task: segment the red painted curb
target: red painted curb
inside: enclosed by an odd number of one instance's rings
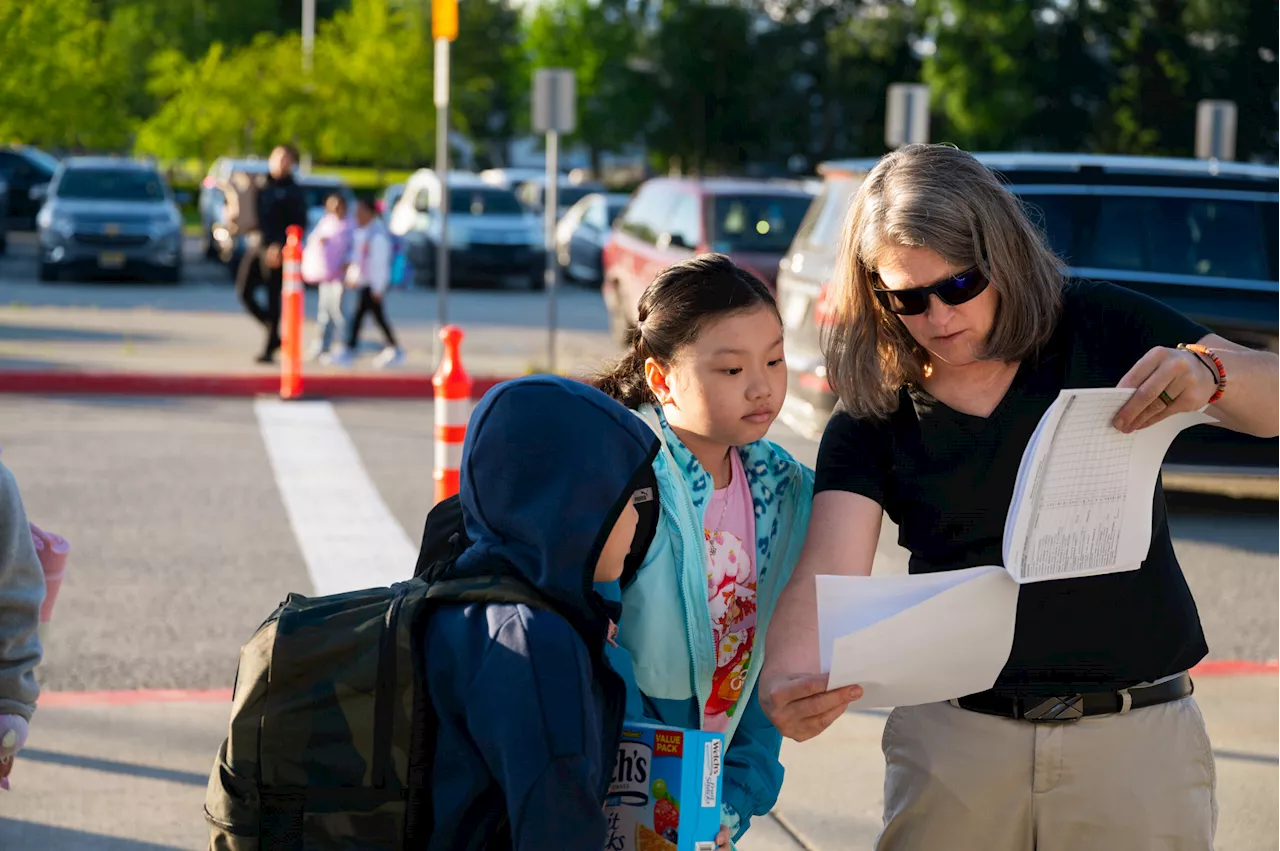
[[[1226,659],[1203,661],[1191,669],[1191,675],[1204,677],[1261,674],[1275,674],[1280,673],[1280,661],[1276,660],[1264,661],[1253,661],[1245,660]]]
[[[134,690],[113,690],[70,692],[42,692],[37,703],[41,708],[58,707],[113,706],[124,706],[148,703],[185,702],[231,702],[232,689],[138,689]]]
[[[40,707],[68,707],[123,706],[151,703],[178,702],[208,703],[213,702],[230,702],[232,698],[232,689],[139,689],[135,690],[110,690],[71,692],[41,692],[38,703]],[[1204,661],[1190,670],[1192,677],[1205,677],[1274,674],[1280,673],[1280,664],[1277,660],[1257,661],[1228,659]]]
[[[251,397],[279,394],[279,376],[246,374],[162,374],[150,373],[31,371],[0,371],[0,394],[63,395],[180,396]],[[430,375],[316,375],[305,378],[305,398],[431,399],[435,395]],[[490,376],[475,378],[472,397],[478,398],[506,378]]]

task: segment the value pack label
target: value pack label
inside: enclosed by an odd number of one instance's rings
[[[624,726],[605,809],[609,827],[604,851],[715,851],[715,839],[719,831],[724,734],[627,722]]]

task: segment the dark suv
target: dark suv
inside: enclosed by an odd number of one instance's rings
[[[1028,208],[1073,277],[1109,281],[1156,297],[1235,343],[1277,352],[1277,313],[1280,303],[1277,256],[1278,167],[1150,157],[1122,157],[1057,154],[978,154],[978,159],[998,173]],[[778,299],[787,329],[788,368],[792,371],[787,416],[793,423],[813,433],[821,429],[835,402],[826,381],[819,336],[826,321],[826,285],[833,273],[838,238],[854,194],[874,160],[828,162],[819,169],[825,187],[811,207],[778,271]],[[1278,441],[1253,438],[1201,425],[1177,438],[1165,459],[1165,481],[1167,486],[1276,495]]]
[[[603,271],[602,292],[615,336],[621,338],[636,321],[639,296],[658,273],[668,266],[699,253],[715,252],[725,254],[773,288],[778,266],[814,197],[811,192],[796,183],[720,178],[699,180],[658,178],[642,184],[615,225],[602,253]]]
[[[51,181],[59,163],[57,159],[41,150],[27,146],[0,147],[0,181],[8,185],[8,210],[9,226],[15,230],[35,230],[35,216],[43,203],[43,188]]]

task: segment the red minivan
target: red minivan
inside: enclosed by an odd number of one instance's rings
[[[723,253],[762,280],[773,290],[780,260],[784,256],[814,196],[798,183],[776,181],[722,178],[694,179],[656,178],[641,185],[618,220],[603,250],[603,294],[614,336],[621,341],[637,320],[637,306],[641,293],[663,268],[699,253]]]

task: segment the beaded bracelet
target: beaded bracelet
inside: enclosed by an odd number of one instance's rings
[[[1211,359],[1216,370],[1217,390],[1208,401],[1208,405],[1214,403],[1220,399],[1225,391],[1227,383],[1226,371],[1222,361],[1214,349],[1197,344],[1179,344],[1178,349],[1189,351]]]

